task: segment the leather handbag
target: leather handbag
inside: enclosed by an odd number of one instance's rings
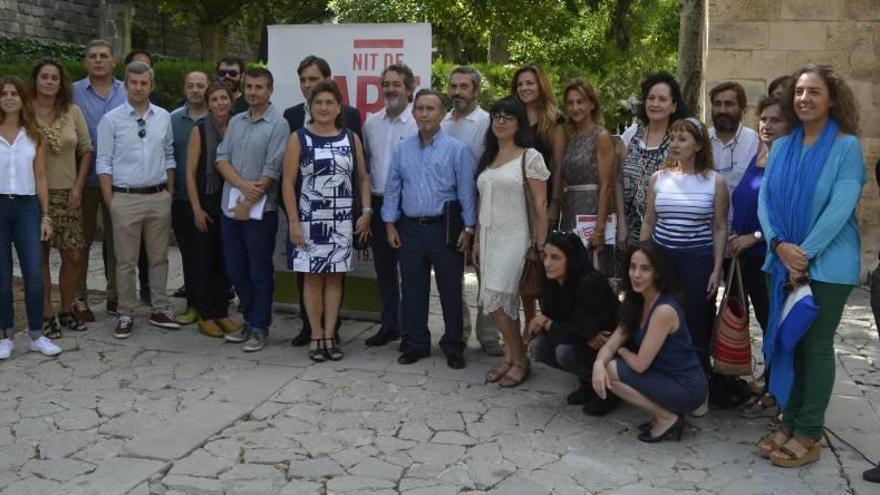
[[[731,262],[724,294],[719,312],[715,319],[712,348],[713,370],[719,374],[729,376],[744,376],[752,374],[752,350],[749,326],[749,316],[738,257],[734,257]]]
[[[527,220],[530,244],[525,256],[523,271],[520,280],[520,292],[521,296],[532,298],[538,298],[541,296],[545,275],[543,263],[535,241],[535,231],[533,223],[533,218],[535,207],[526,175],[526,152],[524,151],[522,156],[521,165],[521,169],[526,206]]]

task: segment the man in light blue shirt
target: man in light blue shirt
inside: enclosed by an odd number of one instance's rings
[[[465,252],[469,249],[476,220],[474,171],[475,160],[467,145],[442,132],[440,127],[445,111],[440,95],[431,89],[422,89],[416,95],[412,110],[418,127],[418,134],[401,140],[393,152],[384,191],[384,199],[381,215],[386,227],[388,242],[394,248],[400,248],[399,260],[403,286],[403,329],[406,339],[403,351],[398,360],[399,364],[410,364],[430,355],[430,333],[428,327],[428,301],[430,289],[430,272],[433,267],[443,310],[445,332],[439,343],[451,369],[464,368],[462,328],[463,323],[462,284]],[[454,201],[460,205],[461,218],[464,228],[458,236],[455,248],[447,245],[446,223],[444,213]]]
[[[125,89],[122,82],[114,78],[113,71],[115,64],[111,45],[103,40],[94,40],[86,46],[84,54],[84,63],[88,76],[71,84],[74,102],[83,112],[93,146],[97,146],[97,128],[100,120],[109,111],[125,103]],[[116,282],[116,260],[113,248],[112,226],[109,211],[103,202],[94,163],[94,153],[92,167],[87,178],[82,200],[82,214],[86,244],[83,255],[84,265],[77,283],[73,311],[80,321],[95,322],[95,317],[87,302],[87,293],[88,253],[95,236],[98,211],[100,207],[103,222],[103,235],[104,265],[106,282],[107,312],[113,314],[117,311],[118,300]]]
[[[119,316],[114,336],[121,339],[131,336],[136,298],[135,269],[138,263],[141,241],[144,240],[148,260],[152,307],[150,324],[169,329],[180,328],[169,308],[166,290],[171,214],[170,210],[174,178],[173,136],[170,116],[167,111],[150,103],[148,98],[153,85],[153,70],[144,62],[132,62],[125,68],[126,103],[107,113],[100,121],[97,132],[96,170],[99,176],[103,198],[109,209],[113,228],[119,298]]]

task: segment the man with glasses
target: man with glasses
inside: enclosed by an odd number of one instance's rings
[[[708,130],[712,147],[715,170],[725,178],[731,197],[752,159],[758,153],[759,139],[758,134],[752,129],[743,126],[741,122],[743,114],[747,107],[747,101],[744,88],[737,82],[723,82],[710,90],[710,99],[712,107],[712,117],[713,127]]]
[[[232,89],[235,99],[232,109],[232,115],[244,112],[248,109],[248,104],[242,90],[241,85],[246,64],[244,58],[233,56],[224,56],[218,61],[216,66],[217,78],[225,83]]]
[[[97,131],[98,138],[96,169],[99,176],[103,198],[109,209],[112,222],[119,296],[118,321],[113,336],[122,339],[131,336],[136,298],[135,269],[137,265],[141,239],[145,241],[150,274],[152,310],[149,321],[152,325],[168,329],[178,329],[179,325],[170,309],[166,292],[169,241],[171,226],[171,207],[175,164],[172,145],[173,134],[170,116],[167,111],[150,103],[149,94],[153,87],[154,74],[150,66],[142,62],[131,62],[125,70],[126,103],[107,113],[100,121]]]

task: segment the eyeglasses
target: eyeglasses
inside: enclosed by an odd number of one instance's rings
[[[221,77],[229,76],[230,77],[237,77],[238,73],[238,71],[234,69],[218,69],[217,72],[218,76]]]
[[[492,119],[498,121],[502,123],[511,123],[516,121],[517,117],[512,115],[504,114],[491,114]]]
[[[138,118],[136,121],[139,127],[138,136],[142,139],[146,137],[147,131],[145,126],[146,124],[145,120],[142,118]]]

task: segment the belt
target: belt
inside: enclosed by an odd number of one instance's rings
[[[583,184],[581,185],[572,185],[564,187],[564,192],[571,192],[578,191],[576,192],[593,191],[598,191],[598,184]]]
[[[24,195],[14,194],[2,193],[4,194],[0,194],[0,199],[4,199],[10,201],[20,200],[29,198],[33,198],[36,196],[34,195]]]
[[[405,216],[406,219],[412,222],[416,223],[420,225],[427,225],[431,224],[438,223],[442,220],[442,216],[422,217],[413,217]]]
[[[112,191],[115,192],[130,194],[154,194],[159,193],[167,189],[167,184],[161,184],[153,186],[141,187],[130,188],[124,187],[112,186]]]

